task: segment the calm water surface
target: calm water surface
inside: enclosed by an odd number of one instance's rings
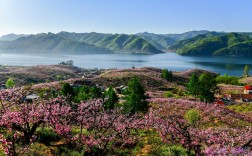
[[[34,65],[46,65],[57,64],[62,61],[73,60],[75,66],[86,68],[100,68],[104,69],[113,68],[131,68],[132,66],[139,67],[148,67],[167,68],[170,70],[181,71],[194,68],[209,70],[215,72],[222,74],[235,75],[239,76],[242,75],[244,66],[248,63],[252,68],[252,62],[250,58],[218,57],[190,57],[177,55],[176,53],[168,52],[168,53],[153,55],[139,55],[117,54],[93,54],[71,55],[46,55],[16,54],[12,54],[0,53],[0,64],[3,65],[33,66]]]

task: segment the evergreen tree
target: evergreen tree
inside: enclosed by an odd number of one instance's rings
[[[61,94],[65,96],[71,96],[71,97],[75,95],[74,92],[73,86],[72,88],[69,83],[63,83],[62,87],[60,91]]]
[[[167,80],[168,81],[172,82],[173,78],[173,76],[172,71],[168,71],[167,69],[163,69],[161,75],[162,78]]]
[[[75,94],[76,95],[74,100],[76,101],[74,102],[86,101],[90,99],[90,94],[89,96],[90,92],[89,94],[90,90],[90,89],[89,87],[84,85],[85,86],[80,87],[76,87],[74,90]]]
[[[194,96],[196,102],[196,100],[200,92],[199,80],[198,76],[194,73],[190,78],[190,79],[186,86],[186,90],[187,94]]]
[[[216,78],[210,74],[208,73],[204,74],[201,74],[199,78],[200,90],[200,98],[205,101],[206,105],[209,102],[213,102],[214,100],[214,95],[217,89],[217,87]]]
[[[90,96],[92,99],[101,98],[102,98],[103,95],[101,89],[95,86],[93,87],[91,87],[90,90]]]
[[[107,98],[108,98],[105,103],[105,109],[114,109],[114,108],[116,104],[117,102],[118,104],[118,97],[113,88],[112,89],[111,85],[106,93]]]
[[[140,112],[144,112],[148,110],[148,104],[146,100],[145,92],[144,88],[140,82],[139,78],[135,77],[134,77],[128,81],[128,87],[126,93],[126,101],[124,105],[125,111],[131,114],[133,114],[140,111]]]
[[[249,76],[249,72],[250,68],[249,65],[245,65],[244,70],[244,76],[247,77]]]

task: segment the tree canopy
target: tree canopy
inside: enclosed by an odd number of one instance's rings
[[[105,109],[114,109],[114,108],[116,104],[117,102],[118,104],[118,97],[116,93],[112,87],[110,86],[107,92],[106,93],[107,100],[105,102]]]
[[[199,81],[198,77],[194,72],[193,74],[190,78],[189,82],[187,83],[186,88],[187,94],[194,96],[195,100],[196,100],[199,94],[200,90]]]
[[[139,78],[135,77],[134,77],[128,81],[128,87],[126,93],[126,101],[124,105],[125,111],[129,113],[133,114],[140,111],[141,112],[146,112],[148,109],[148,104],[146,100],[145,91],[143,85],[141,83]]]
[[[167,80],[168,81],[172,82],[173,78],[173,76],[172,71],[168,71],[168,69],[163,69],[161,75],[161,77]]]
[[[188,94],[194,96],[195,100],[199,97],[200,99],[205,101],[206,103],[215,101],[214,100],[214,95],[217,89],[216,77],[211,75],[210,73],[204,73],[206,74],[201,74],[199,77],[195,74],[192,75],[189,81],[186,86],[186,90]]]

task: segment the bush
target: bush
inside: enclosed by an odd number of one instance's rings
[[[179,146],[172,146],[170,149],[170,155],[177,156],[187,156],[187,152],[186,151],[183,147]]]
[[[70,148],[66,147],[61,147],[60,150],[61,151],[60,154],[62,156],[81,156],[84,154],[82,153],[81,153]]]
[[[9,78],[6,82],[6,87],[9,88],[13,88],[15,84],[13,78]]]
[[[38,135],[39,133],[38,142],[43,143],[47,145],[50,145],[50,142],[53,141],[59,141],[60,139],[60,137],[56,134],[58,133],[55,133],[53,129],[47,128],[43,128],[45,129],[38,129]]]
[[[174,97],[173,93],[172,93],[169,91],[168,91],[164,93],[164,95],[167,99],[168,98]]]
[[[188,122],[190,124],[193,126],[196,126],[197,123],[200,119],[201,118],[200,115],[199,111],[195,109],[190,109],[192,110],[187,111],[185,115],[185,118]]]
[[[152,155],[159,156],[187,156],[187,152],[186,151],[183,147],[179,146],[175,146],[176,145],[172,146],[163,146],[158,150],[154,152],[156,153],[152,153]]]
[[[239,81],[238,83],[239,78],[234,76],[230,76],[224,75],[226,76],[220,76],[216,77],[216,81],[217,83],[221,83],[235,85],[240,85]]]
[[[177,87],[179,88],[174,88],[172,91],[173,94],[178,94],[176,95],[183,96],[184,95],[183,91],[181,87]]]

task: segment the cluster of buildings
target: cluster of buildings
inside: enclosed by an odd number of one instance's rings
[[[230,94],[223,98],[217,98],[215,102],[215,104],[232,104],[236,102],[248,102],[252,103],[252,86],[247,86],[249,85],[245,86],[244,85],[243,92],[244,93],[236,94]]]

